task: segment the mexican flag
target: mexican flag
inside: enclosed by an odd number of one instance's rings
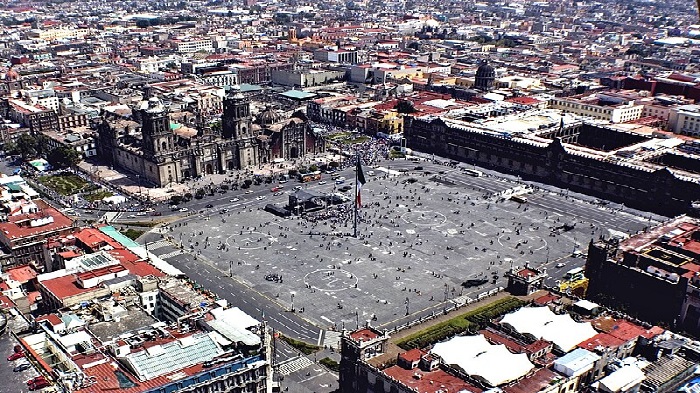
[[[359,156],[357,160],[356,173],[356,180],[357,178],[356,187],[356,205],[361,208],[361,189],[362,185],[366,183],[366,182],[362,168],[360,159]]]

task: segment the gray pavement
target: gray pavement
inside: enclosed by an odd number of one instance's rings
[[[417,316],[442,310],[445,306],[505,284],[502,273],[513,265],[522,266],[526,263],[548,267],[555,279],[571,268],[583,265],[584,258],[570,258],[574,250],[585,250],[590,239],[608,235],[610,230],[631,234],[664,218],[611,205],[603,207],[590,200],[582,200],[555,189],[539,189],[528,196],[529,202],[523,205],[503,198],[502,193],[523,186],[518,180],[492,176],[472,177],[455,168],[424,162],[386,161],[380,167],[409,172],[396,176],[384,176],[382,168],[374,168],[377,176],[369,178],[363,189],[362,220],[359,239],[337,235],[353,233],[351,217],[313,222],[300,218],[281,219],[262,210],[266,203],[285,203],[289,195],[271,196],[269,185],[254,187],[251,194],[229,191],[227,198],[240,197],[238,202],[219,201],[214,207],[187,217],[166,231],[171,240],[154,252],[216,292],[223,290],[238,302],[250,303],[257,314],[276,319],[271,325],[310,341],[322,342],[324,333],[313,330],[314,325],[326,330],[353,329],[369,320],[376,326],[393,327]],[[461,282],[475,277],[488,277],[490,283],[476,288],[461,288]],[[320,192],[333,192],[334,183],[321,185],[316,183],[303,186]],[[552,236],[552,228],[576,222],[575,229]],[[281,281],[266,280],[271,273],[282,277]],[[340,173],[349,179],[355,177],[350,169]],[[217,213],[222,207],[231,210],[224,214]],[[554,268],[560,262],[565,264],[564,268]],[[175,249],[181,242],[184,252]],[[419,164],[424,170],[412,170]],[[230,268],[234,277],[227,278]]]
[[[25,319],[20,316],[16,316],[10,313],[6,314],[8,321],[7,330],[0,334],[0,356],[3,356],[0,360],[0,378],[3,382],[0,388],[0,392],[26,393],[30,391],[26,383],[26,381],[40,375],[36,368],[32,367],[26,370],[19,372],[14,372],[13,368],[19,364],[28,362],[26,358],[22,358],[12,361],[7,361],[7,357],[13,353],[13,348],[18,343],[9,332],[13,331],[18,332],[25,330],[28,326]]]

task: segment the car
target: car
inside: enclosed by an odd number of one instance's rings
[[[126,217],[130,218],[136,218],[136,215],[132,214],[131,214]]]
[[[204,207],[209,208],[213,208],[214,207],[213,204],[208,204]]]
[[[237,198],[233,198],[228,201],[230,202],[237,202],[241,199]]]
[[[414,167],[414,170],[418,170],[417,171],[425,169],[422,167],[424,166],[418,166]]]
[[[255,198],[259,201],[264,199],[267,197],[265,196],[259,196]]]
[[[171,211],[174,211],[178,209],[179,207],[176,205],[171,205],[170,207]]]
[[[281,189],[278,187],[273,187],[272,189],[271,187],[271,192],[275,193],[279,191]]]
[[[221,214],[225,214],[229,212],[229,209],[223,208],[225,209],[222,209],[218,212]]]
[[[346,185],[344,186],[339,188],[339,191],[344,192],[346,192],[352,189],[352,187],[348,185]]]
[[[25,356],[24,353],[24,352],[19,351],[21,352],[16,352],[9,356],[8,356],[7,360],[9,361],[13,361],[21,358]]]
[[[13,372],[20,372],[28,369],[31,367],[29,363],[22,363],[13,368]]]
[[[251,190],[248,190],[244,193],[249,194],[250,194],[254,191]]]
[[[43,388],[50,386],[50,384],[48,381],[44,380],[40,380],[36,382],[29,385],[29,389],[33,391],[34,390],[42,389]]]
[[[137,216],[145,216],[148,214],[145,212],[140,212],[135,215]]]
[[[39,376],[32,378],[26,381],[26,383],[28,386],[32,384],[35,384],[41,381],[46,381],[45,377],[43,375],[39,375]]]
[[[375,172],[372,170],[371,170],[366,173],[370,176],[375,176]]]
[[[283,194],[284,193],[279,191],[275,193],[274,192],[273,196],[278,196]]]
[[[335,183],[337,185],[339,185],[345,183],[345,180],[344,179],[340,179],[340,178],[336,180]]]
[[[561,268],[565,266],[565,263],[560,263],[562,262],[558,263],[554,266],[556,266],[556,268]]]
[[[187,212],[188,210],[188,208],[184,207],[182,208],[181,208],[177,211],[182,212]]]
[[[321,181],[317,184],[322,185],[324,185],[328,183],[325,181]]]
[[[301,190],[302,188],[302,186],[296,185],[298,186],[294,186],[293,189],[295,191]]]
[[[163,213],[159,212],[155,211],[157,212],[152,212],[151,215],[154,216],[161,216],[162,214]]]
[[[281,179],[283,180],[279,180],[279,183],[286,183],[289,181],[287,180]]]

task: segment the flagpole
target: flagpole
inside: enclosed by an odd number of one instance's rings
[[[359,153],[356,149],[356,160],[358,160],[355,166],[355,187],[354,210],[354,237],[357,238],[358,236],[357,232],[358,216],[358,180],[359,182],[358,174]]]

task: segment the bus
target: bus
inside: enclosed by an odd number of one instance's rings
[[[483,176],[483,172],[480,171],[475,169],[464,169],[464,173],[474,177],[479,177]]]
[[[314,181],[321,180],[322,176],[320,171],[314,171],[316,172],[312,172],[299,175],[299,181],[303,183],[311,182]]]
[[[510,200],[520,203],[526,203],[527,201],[527,197],[520,195],[514,195],[510,197]]]
[[[572,282],[581,280],[585,279],[584,273],[584,269],[582,267],[578,267],[570,270],[564,275],[563,280],[564,281]]]

